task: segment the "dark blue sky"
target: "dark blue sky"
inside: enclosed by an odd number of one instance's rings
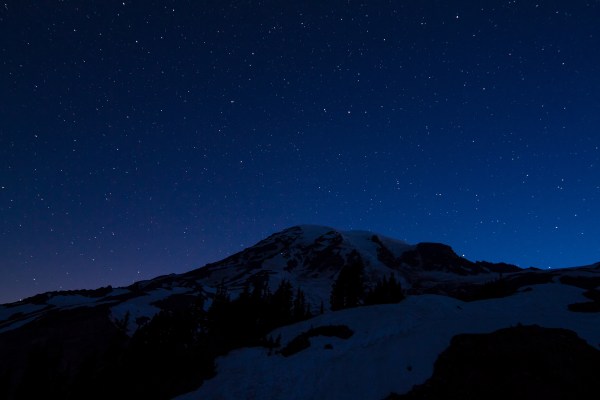
[[[288,226],[303,223],[330,225],[342,229],[367,229],[407,241],[443,241],[471,260],[507,261],[521,266],[556,267],[600,262],[600,1],[581,1],[347,1],[41,1],[15,0],[0,3],[0,303],[43,291],[125,284],[172,272],[182,272],[222,258]]]

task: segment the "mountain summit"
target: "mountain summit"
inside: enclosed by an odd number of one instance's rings
[[[414,245],[367,231],[340,231],[326,226],[303,225],[290,228],[272,235],[249,248],[220,261],[182,275],[181,279],[192,280],[213,287],[224,285],[231,291],[241,290],[245,286],[258,280],[269,281],[275,288],[283,279],[291,282],[293,286],[303,288],[313,305],[328,301],[331,287],[336,277],[351,258],[358,257],[364,266],[364,273],[367,287],[373,285],[380,279],[391,274],[399,280],[405,289],[412,293],[434,292],[444,290],[458,282],[483,282],[491,279],[500,273],[512,273],[522,270],[510,264],[475,263],[459,256],[447,245],[436,243],[421,243]]]

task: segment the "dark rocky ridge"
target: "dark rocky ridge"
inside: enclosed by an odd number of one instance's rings
[[[520,326],[501,330],[488,334],[466,334],[455,336],[452,340],[449,348],[441,354],[435,364],[433,376],[423,384],[415,386],[410,392],[404,395],[390,395],[387,400],[456,399],[503,399],[523,400],[538,399],[560,400],[577,399],[596,399],[600,390],[600,382],[597,378],[597,368],[600,363],[600,351],[591,346],[570,330],[544,328],[537,326]]]

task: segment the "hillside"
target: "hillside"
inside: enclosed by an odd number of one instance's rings
[[[411,296],[399,304],[354,308],[324,315],[272,332],[273,337],[281,335],[282,348],[301,333],[322,326],[347,326],[354,334],[346,339],[335,337],[318,336],[310,339],[310,347],[288,357],[260,348],[238,350],[218,361],[218,375],[204,384],[199,390],[177,398],[186,400],[210,398],[218,399],[263,398],[309,399],[330,398],[381,399],[393,393],[406,393],[416,384],[424,383],[432,374],[435,361],[450,344],[454,335],[491,333],[500,329],[532,324],[550,328],[561,328],[571,330],[597,350],[600,345],[600,315],[569,312],[567,305],[585,300],[582,289],[570,286],[554,283],[534,286],[513,296],[505,298],[466,302],[439,295]],[[477,365],[472,365],[463,372],[477,371]],[[587,383],[597,386],[594,380]]]

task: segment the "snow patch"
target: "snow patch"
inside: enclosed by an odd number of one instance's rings
[[[25,315],[39,311],[47,307],[44,305],[34,304],[28,303],[23,304],[15,306],[7,307],[9,306],[0,305],[0,322],[7,320],[12,316],[16,314],[20,314]]]
[[[126,328],[126,334],[131,337],[142,324],[142,321],[148,321],[161,311],[160,308],[152,304],[175,294],[184,294],[189,292],[189,288],[175,287],[170,290],[162,288],[156,289],[145,295],[128,300],[115,306],[110,309],[110,317],[112,321],[119,324],[125,322],[127,323]]]

